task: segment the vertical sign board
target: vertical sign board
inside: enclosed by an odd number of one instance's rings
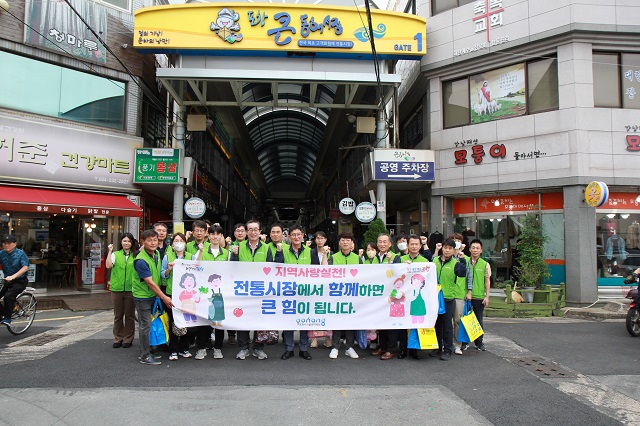
[[[374,180],[397,181],[435,181],[435,156],[433,151],[429,150],[380,149],[375,149],[373,159]]]
[[[135,160],[134,183],[169,183],[174,184],[179,183],[179,176],[180,150],[171,148],[142,148],[136,150]]]

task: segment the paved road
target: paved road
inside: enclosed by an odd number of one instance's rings
[[[148,366],[137,363],[137,349],[111,349],[111,312],[72,313],[67,311],[43,312],[27,335],[17,338],[0,329],[0,409],[3,413],[20,411],[9,420],[5,415],[0,423],[25,425],[150,424],[200,423],[301,425],[328,424],[410,424],[583,425],[640,424],[640,393],[636,388],[637,376],[630,366],[637,365],[640,340],[629,337],[622,322],[566,319],[512,320],[487,320],[487,352],[469,351],[447,363],[431,358],[382,361],[361,351],[361,359],[352,360],[342,354],[337,360],[328,360],[328,349],[312,349],[313,361],[306,361],[298,357],[285,361],[279,359],[283,349],[281,344],[267,348],[268,360],[234,360],[237,345],[223,348],[224,359],[215,361],[211,355],[201,361],[181,359],[175,362],[164,361],[161,366]]]

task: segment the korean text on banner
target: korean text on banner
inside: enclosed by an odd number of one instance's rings
[[[240,330],[268,329],[273,330],[391,329],[426,328],[434,327],[438,312],[438,302],[435,264],[429,263],[374,265],[318,266],[314,265],[290,265],[270,263],[208,262],[177,260],[174,267],[173,284],[174,321],[178,327],[208,325],[223,329]],[[397,309],[397,303],[407,304],[406,309]],[[411,312],[427,313],[412,316]]]

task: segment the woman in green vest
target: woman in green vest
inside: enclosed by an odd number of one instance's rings
[[[134,339],[135,331],[135,306],[132,291],[134,269],[133,265],[135,257],[135,252],[134,247],[135,239],[131,233],[124,233],[120,241],[121,249],[113,253],[113,244],[108,244],[108,253],[106,259],[106,268],[111,270],[110,285],[111,297],[114,309],[114,320],[113,331],[114,339],[113,348],[118,348],[122,347],[127,348],[131,347]]]
[[[172,297],[172,287],[174,262],[178,259],[186,259],[190,260],[194,259],[197,255],[192,255],[186,252],[186,238],[184,234],[180,233],[176,233],[173,238],[172,246],[172,250],[167,250],[162,262],[161,271],[161,278],[166,289],[167,296]],[[184,358],[191,358],[192,354],[188,351],[189,345],[189,339],[186,332],[180,336],[176,335],[173,325],[173,314],[171,308],[165,307],[165,311],[168,313],[170,325],[169,342],[170,353],[169,360],[174,362],[180,356]]]

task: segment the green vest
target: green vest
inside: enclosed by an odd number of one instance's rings
[[[409,262],[414,263],[423,263],[428,262],[428,260],[419,254],[416,258],[412,259],[409,254],[407,254],[402,256],[401,255],[400,262],[403,263]]]
[[[110,280],[110,290],[114,292],[132,291],[132,286],[134,270],[133,264],[135,257],[131,251],[129,256],[125,256],[124,250],[119,250],[114,253],[115,259],[115,263],[112,268]]]
[[[459,285],[457,278],[454,272],[455,265],[459,262],[457,259],[452,258],[443,265],[441,262],[441,257],[439,256],[434,259],[438,278],[438,282],[442,288],[444,298],[447,299],[464,298],[466,290],[466,285]],[[462,293],[462,297],[458,296]]]
[[[268,245],[264,244],[259,241],[257,249],[253,255],[251,249],[248,245],[248,239],[239,244],[238,253],[238,257],[239,261],[244,262],[266,262],[269,249]]]
[[[225,249],[221,247],[219,247],[219,251],[217,256],[214,256],[214,255],[211,250],[211,246],[202,254],[201,259],[203,261],[224,261],[228,260],[229,254],[228,250]]]
[[[152,275],[152,279],[155,284],[160,285],[161,281],[161,260],[158,252],[156,251],[157,260],[155,263],[153,259],[143,248],[136,257],[136,260],[144,260],[148,265]],[[156,294],[152,291],[144,280],[140,279],[139,274],[134,270],[132,291],[133,289],[133,297],[139,299],[147,299],[156,297]]]
[[[277,253],[277,249],[276,245],[272,242],[271,242],[267,244],[272,253],[272,259],[276,260],[275,259],[276,253]],[[283,253],[285,253],[289,251],[290,245],[286,244],[283,241],[282,246]],[[285,259],[285,263],[289,263],[286,260],[286,256]],[[295,255],[294,258],[295,260]]]
[[[365,253],[363,264],[378,264],[380,263],[377,256],[374,256],[374,258],[370,259],[366,257],[366,255]]]
[[[191,241],[186,244],[185,252],[191,254],[195,255],[197,253],[198,249],[197,244],[195,240]],[[205,241],[204,243],[203,241],[204,251],[207,251],[210,245],[209,241]]]
[[[456,277],[456,292],[455,299],[464,299],[468,291],[467,286],[467,276],[463,277]],[[470,264],[470,257],[463,255],[464,260],[468,268]]]
[[[168,278],[162,277],[163,285],[166,286],[166,294],[170,296],[172,295],[172,284],[173,270],[172,268],[170,274]],[[168,263],[174,262],[177,258],[177,254],[173,250],[169,251],[167,249],[166,255]],[[183,259],[190,260],[192,256],[185,252]]]
[[[485,259],[479,258],[474,266],[470,262],[467,264],[469,268],[472,268],[473,274],[473,278],[472,299],[484,299],[486,295],[485,280],[485,272],[487,263]]]
[[[356,253],[352,252],[346,257],[342,252],[343,251],[338,251],[331,256],[332,264],[333,265],[359,264],[360,264],[360,258]]]
[[[292,251],[291,246],[286,245],[286,250],[283,244],[283,248],[284,262],[286,264],[302,264],[311,265],[311,251],[307,246],[302,245],[297,259],[295,255]],[[275,253],[274,256],[275,259]]]

